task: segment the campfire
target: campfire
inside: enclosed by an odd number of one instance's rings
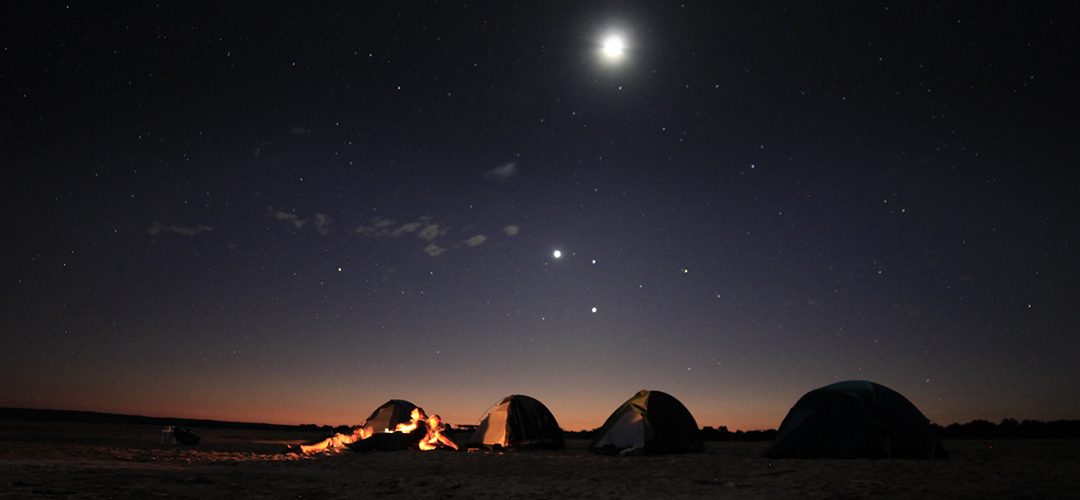
[[[303,454],[312,454],[325,451],[340,451],[346,448],[350,448],[360,451],[408,449],[415,447],[425,452],[442,448],[457,450],[458,446],[452,439],[444,434],[446,427],[439,415],[426,416],[420,407],[414,407],[410,413],[410,420],[396,424],[393,429],[387,428],[377,433],[370,425],[372,418],[367,425],[355,428],[351,434],[338,434],[317,443],[299,446],[299,451]],[[382,407],[373,416],[377,416]]]
[[[418,443],[419,449],[423,451],[429,451],[437,449],[441,447],[446,447],[455,450],[459,449],[457,444],[442,432],[446,430],[440,416],[436,414],[425,418],[423,411],[419,408],[414,408],[410,414],[410,422],[398,424],[393,431],[386,430],[392,432],[410,434],[422,425],[425,430],[425,434]]]
[[[398,432],[407,434],[413,432],[419,425],[419,423],[425,420],[423,412],[420,408],[415,408],[411,411],[410,416],[411,420],[406,423],[400,423],[392,430],[388,429],[384,432]]]
[[[426,434],[419,442],[419,449],[425,451],[435,450],[441,447],[445,447],[457,450],[458,446],[447,436],[442,433],[445,429],[440,417],[436,414],[426,419]]]

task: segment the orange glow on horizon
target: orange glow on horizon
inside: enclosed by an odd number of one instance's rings
[[[222,401],[183,396],[167,401],[159,398],[140,400],[131,396],[122,404],[91,404],[77,397],[65,398],[62,404],[49,404],[44,401],[19,401],[1,402],[0,406],[109,413],[152,417],[274,424],[280,425],[359,426],[378,405],[394,397],[381,394],[375,398],[344,400],[339,396],[328,401],[315,390],[293,401],[250,399],[239,401],[227,398]],[[683,399],[701,427],[726,428],[731,432],[772,429],[777,429],[796,398],[770,397],[763,401],[738,406],[716,403],[714,407],[709,400],[690,395]],[[599,428],[623,399],[606,394],[602,400],[572,394],[572,399],[541,396],[563,429],[569,431],[586,431]],[[442,393],[435,402],[402,393],[405,398],[423,407],[437,408],[443,416],[440,421],[444,426],[477,425],[484,410],[490,403],[486,397],[480,402],[475,398],[459,400]],[[920,408],[932,422],[942,425],[957,422],[965,422],[978,418],[994,420],[1013,415],[986,415],[960,408],[938,408],[927,405]]]

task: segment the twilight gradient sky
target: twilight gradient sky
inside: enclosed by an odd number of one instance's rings
[[[596,428],[616,406],[642,387],[663,390],[681,399],[703,425],[745,429],[775,427],[802,393],[837,380],[869,379],[900,391],[939,424],[981,418],[1080,418],[1080,337],[1075,313],[1080,294],[1077,132],[1080,128],[1080,15],[1071,4],[968,2],[571,2],[502,2],[273,5],[211,2],[103,3],[16,2],[0,6],[0,83],[4,169],[0,405],[286,423],[358,423],[387,398],[405,398],[456,423],[475,423],[489,405],[512,392],[544,401],[566,429]],[[613,30],[625,36],[628,51],[617,65],[600,57],[600,41]]]

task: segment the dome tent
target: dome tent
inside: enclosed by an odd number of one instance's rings
[[[421,418],[425,415],[423,409],[405,400],[390,400],[377,408],[367,420],[362,429],[366,433],[367,437],[348,444],[346,448],[358,452],[383,451],[393,451],[411,449],[415,449],[426,431],[425,425],[421,424],[406,430],[398,430],[399,425],[414,423],[411,415],[414,410],[419,410]]]
[[[590,451],[605,454],[628,454],[639,453],[648,454],[698,452],[703,451],[703,445],[700,435],[700,431],[694,418],[682,403],[672,396],[659,391],[642,390],[617,408],[598,431],[596,436],[590,446]]]
[[[363,427],[370,430],[372,434],[395,430],[398,424],[408,424],[411,420],[410,412],[418,407],[412,403],[404,400],[393,399],[388,401],[376,409],[368,418]]]
[[[765,457],[776,458],[943,458],[947,456],[939,440],[934,437],[928,419],[904,396],[884,386],[868,381],[846,381],[832,384],[812,391],[800,398],[784,419],[770,448],[766,451]]]
[[[564,448],[563,433],[555,418],[545,405],[532,397],[521,395],[510,395],[492,407],[468,441],[468,447],[535,448]]]

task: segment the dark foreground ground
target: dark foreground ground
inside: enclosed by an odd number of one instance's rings
[[[304,457],[279,453],[285,446],[321,436],[289,431],[258,431],[239,429],[193,429],[204,441],[193,448],[159,445],[160,427],[144,425],[81,424],[0,420],[0,498],[479,498],[701,498],[705,497],[760,498],[901,497],[912,498],[1080,498],[1080,440],[946,441],[951,459],[940,461],[878,460],[772,460],[759,457],[768,443],[709,443],[704,454],[651,457],[610,457],[587,454],[584,442],[574,441],[567,450],[511,453],[398,452],[346,453]]]

